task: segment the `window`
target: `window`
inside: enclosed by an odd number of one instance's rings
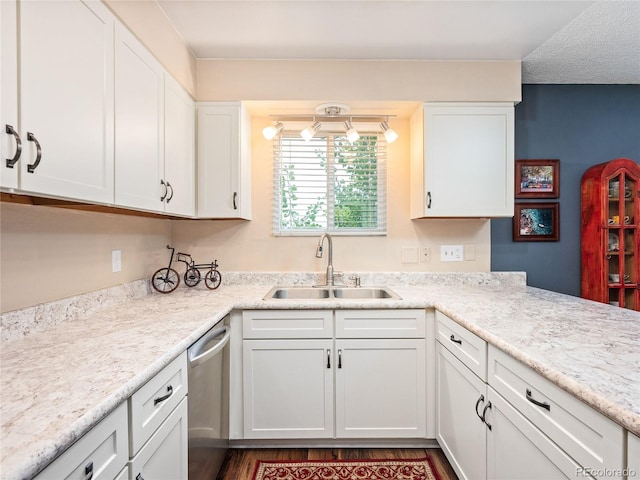
[[[315,235],[325,232],[336,234],[365,235],[386,235],[386,143],[383,135],[375,133],[361,133],[360,139],[351,145],[344,134],[319,133],[307,143],[296,133],[284,133],[274,139],[274,235]]]

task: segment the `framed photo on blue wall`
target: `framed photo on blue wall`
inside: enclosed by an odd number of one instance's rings
[[[559,198],[559,159],[520,159],[515,161],[515,198]]]
[[[559,202],[550,202],[548,203],[516,203],[513,221],[513,241],[559,241]]]

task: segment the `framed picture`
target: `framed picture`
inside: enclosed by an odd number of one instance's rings
[[[559,198],[559,159],[532,159],[530,160],[516,160],[515,169],[515,198]]]
[[[513,221],[513,241],[559,241],[559,202],[551,202],[549,203],[516,203]]]

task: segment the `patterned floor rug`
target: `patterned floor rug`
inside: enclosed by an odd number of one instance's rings
[[[440,480],[429,458],[404,460],[399,459],[389,460],[345,460],[323,461],[257,461],[253,480]]]

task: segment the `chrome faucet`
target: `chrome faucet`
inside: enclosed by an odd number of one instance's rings
[[[328,240],[328,262],[326,274],[326,286],[334,286],[334,273],[332,261],[332,239],[331,234],[325,233],[321,235],[318,243],[316,251],[316,258],[322,258],[323,254],[323,245],[325,238]]]

